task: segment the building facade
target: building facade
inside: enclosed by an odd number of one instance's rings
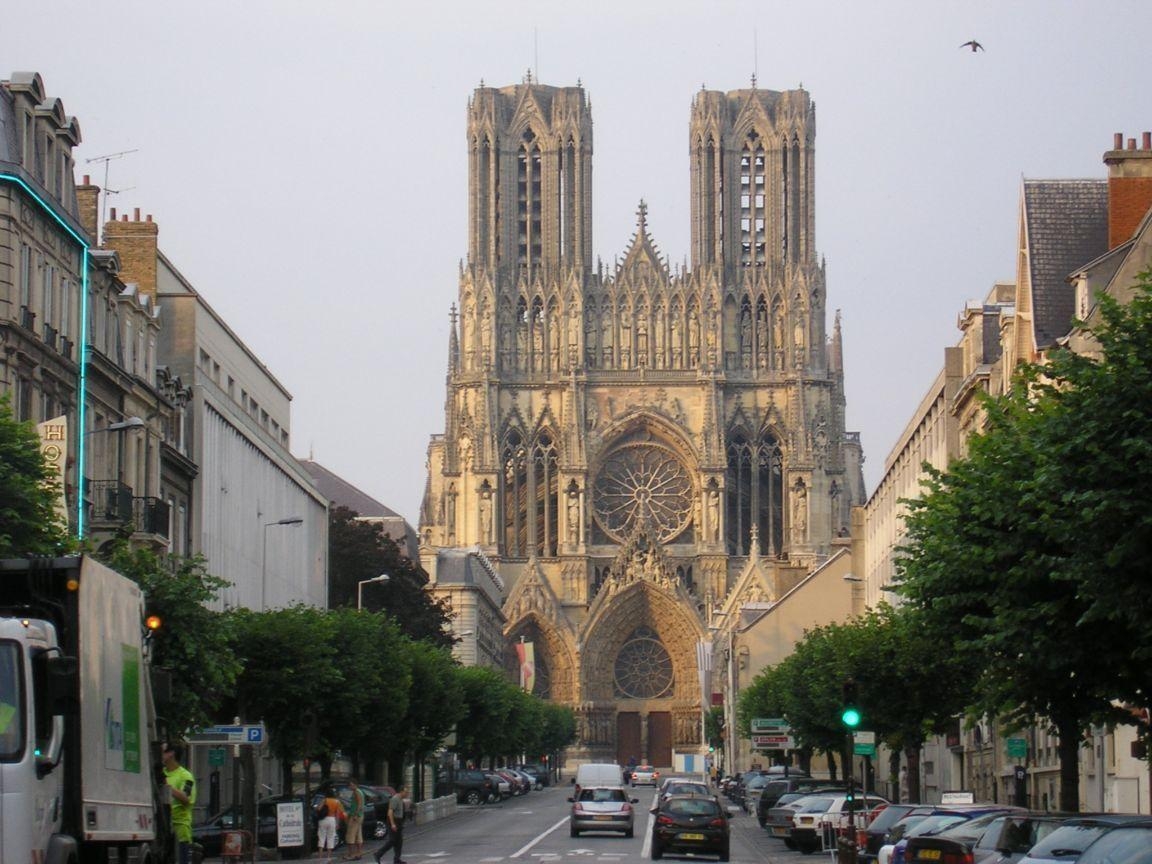
[[[701,91],[694,97],[690,125],[691,267],[671,268],[649,233],[643,201],[629,247],[611,269],[594,260],[592,250],[592,118],[583,88],[543,86],[529,79],[516,86],[476,89],[468,107],[469,237],[449,343],[445,431],[429,444],[429,480],[420,516],[421,558],[435,589],[443,550],[478,547],[503,580],[504,666],[519,668],[514,642],[534,644],[536,692],[576,708],[580,736],[572,758],[641,758],[669,766],[674,751],[700,751],[702,705],[720,677],[702,653],[724,620],[735,621],[744,605],[770,607],[820,567],[849,532],[851,506],[864,502],[859,437],[844,431],[843,371],[838,320],[828,337],[825,268],[816,254],[814,200],[815,113],[807,91]]]

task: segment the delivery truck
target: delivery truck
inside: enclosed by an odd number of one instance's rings
[[[126,864],[169,864],[172,846],[162,773],[158,773],[159,743],[152,697],[144,598],[138,585],[88,556],[63,558],[0,561],[0,864],[88,864],[93,861]]]

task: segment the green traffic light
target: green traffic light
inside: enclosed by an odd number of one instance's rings
[[[861,714],[855,707],[846,707],[842,713],[841,718],[844,725],[851,728],[858,726],[861,721]]]

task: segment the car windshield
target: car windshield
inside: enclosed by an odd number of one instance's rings
[[[18,759],[23,754],[24,728],[23,718],[25,714],[21,678],[21,660],[19,646],[15,641],[2,641],[0,645],[0,760],[8,761]]]
[[[832,797],[808,797],[799,803],[798,811],[802,813],[819,813],[828,811],[832,805],[834,800]]]
[[[681,783],[677,784],[670,784],[667,789],[665,794],[671,795],[678,794],[707,794],[707,789],[702,784],[686,783]]]
[[[669,801],[666,806],[666,811],[674,815],[695,816],[708,816],[720,814],[719,805],[710,799],[694,799],[674,799]]]
[[[937,836],[943,837],[964,842],[974,842],[980,838],[991,822],[1004,818],[1003,814],[997,813],[992,813],[958,823],[938,832]]]
[[[1026,858],[1075,857],[1112,825],[1094,822],[1088,823],[1062,825],[1053,831],[1045,838],[1032,847]]]
[[[907,815],[912,808],[908,805],[891,805],[881,811],[873,818],[868,827],[869,831],[885,831],[891,826]]]
[[[966,820],[961,814],[937,814],[926,817],[917,824],[905,830],[904,837],[922,836],[936,834],[943,830]]]
[[[585,789],[581,791],[579,800],[583,802],[596,802],[600,803],[609,802],[623,802],[627,800],[623,789],[596,788],[594,789]]]
[[[1122,826],[1109,831],[1084,851],[1077,861],[1086,864],[1150,864],[1152,860],[1152,830],[1134,826]]]

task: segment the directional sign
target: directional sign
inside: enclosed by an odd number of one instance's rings
[[[783,718],[754,718],[751,722],[751,733],[755,734],[770,735],[786,735],[790,734],[791,728],[787,720]]]
[[[189,736],[190,743],[209,743],[262,745],[265,741],[265,727],[261,724],[254,725],[239,725],[211,726]]]
[[[854,755],[872,756],[876,755],[876,733],[873,731],[855,731],[853,734],[853,741],[854,745],[853,750]]]
[[[794,737],[790,735],[778,735],[756,734],[751,736],[753,748],[764,750],[788,750],[795,749],[796,746]]]
[[[1027,758],[1028,744],[1027,739],[1021,738],[1013,738],[1011,737],[1006,740],[1006,747],[1007,755],[1012,758]]]

